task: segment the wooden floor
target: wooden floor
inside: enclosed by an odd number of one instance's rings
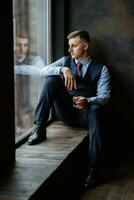
[[[109,170],[105,169],[103,171],[103,177],[102,182],[99,186],[94,189],[85,191],[80,199],[81,200],[134,200],[134,161],[126,160],[126,158],[124,158],[124,162],[123,162],[119,164],[110,164],[112,165],[110,169],[109,167]]]
[[[81,162],[82,167],[85,163],[82,163],[83,153],[81,154],[82,147],[76,154],[76,149],[82,144],[84,139],[86,138],[87,132],[86,130],[77,128],[69,127],[64,125],[60,122],[56,122],[47,127],[47,140],[39,144],[34,146],[30,146],[26,144],[23,145],[16,150],[16,162],[14,168],[8,178],[0,183],[0,200],[47,200],[51,200],[55,199],[62,200],[134,200],[134,161],[124,158],[121,162],[117,160],[117,163],[109,163],[108,167],[105,164],[102,173],[102,181],[100,185],[94,189],[80,192],[81,197],[75,198],[72,197],[72,193],[68,194],[69,192],[69,187],[72,182],[72,190],[80,191],[74,184],[79,180],[78,175],[80,171],[77,171],[77,169]],[[57,185],[60,193],[64,192],[67,194],[63,197],[57,198],[54,193],[55,198],[50,197],[50,194],[54,192],[49,184],[52,181],[55,189]],[[43,194],[43,197],[40,198],[38,194],[38,190],[45,182],[46,184],[43,189],[49,190],[47,199],[45,191]],[[65,174],[63,176],[63,168],[66,168]],[[71,164],[66,164],[68,159]],[[76,176],[72,177],[76,170]],[[64,184],[67,180],[67,184],[64,188]],[[62,178],[60,182],[59,173]],[[57,172],[59,168],[61,168],[58,174]],[[56,179],[56,173],[59,179]],[[84,173],[82,169],[80,173]],[[72,158],[71,155],[75,155]],[[70,176],[68,179],[68,175]],[[37,193],[37,195],[33,195]]]
[[[47,140],[39,144],[34,146],[30,146],[26,144],[23,145],[16,150],[16,161],[15,166],[11,173],[9,177],[0,184],[0,200],[28,200],[33,194],[42,184],[46,180],[51,176],[51,175],[72,152],[82,141],[85,136],[87,135],[87,131],[83,129],[69,127],[64,125],[60,122],[57,122],[50,125],[47,129]],[[39,200],[41,199],[36,199]]]

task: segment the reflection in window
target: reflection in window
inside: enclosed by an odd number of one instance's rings
[[[50,62],[51,58],[50,49],[51,44],[50,41],[50,35],[48,35],[48,31],[50,34],[50,4],[51,0],[13,0],[13,6],[14,38],[14,68],[15,76],[14,74],[15,88],[15,111],[16,133],[16,137],[20,135],[25,132],[33,126],[34,116],[34,111],[37,104],[40,93],[44,83],[45,79],[40,76],[40,69]]]

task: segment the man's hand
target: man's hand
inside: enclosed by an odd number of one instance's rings
[[[70,69],[67,67],[63,67],[62,69],[61,67],[61,72],[63,75],[65,79],[65,87],[67,87],[67,89],[72,90],[72,89],[76,89],[76,82],[75,78],[72,73]]]
[[[80,96],[74,96],[73,99],[74,107],[78,108],[79,109],[83,109],[87,107],[88,107],[89,103],[86,97]]]

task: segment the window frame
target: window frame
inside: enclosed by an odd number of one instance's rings
[[[36,3],[38,23],[37,24],[37,30],[38,28],[37,35],[37,40],[38,42],[37,47],[37,51],[40,56],[45,60],[47,60],[47,63],[44,64],[46,64],[50,63],[52,59],[52,50],[51,35],[52,31],[51,20],[52,10],[51,1],[53,0],[48,0],[44,1],[42,0],[38,0]],[[19,136],[15,137],[15,145],[16,149],[18,147],[25,142],[26,142],[27,138],[28,138],[33,127],[31,127],[31,128]],[[13,19],[13,23],[14,41],[14,47],[15,45],[16,29],[15,24],[16,26],[15,21],[16,21],[14,17]],[[15,9],[15,0],[13,2],[13,9]],[[50,120],[48,123],[49,125],[51,121],[53,121],[54,120]],[[46,51],[47,53],[46,57],[44,56],[45,54]],[[45,7],[45,10],[41,8]],[[13,13],[17,11],[13,10]],[[45,19],[45,24],[44,21],[44,17]],[[46,9],[46,13],[45,11]],[[43,45],[44,44],[46,45]]]
[[[47,9],[49,13],[47,21],[47,26],[48,32],[47,37],[47,41],[50,41],[51,43],[49,46],[47,42],[47,48],[49,48],[47,58],[48,62],[47,64],[51,62],[52,60],[56,60],[57,59],[65,54],[65,43],[66,39],[65,37],[65,33],[67,29],[67,26],[65,26],[65,14],[66,1],[64,0],[57,0],[56,2],[53,0],[46,0],[50,3],[46,4],[48,5],[48,9]],[[27,141],[28,138],[33,127],[31,127],[31,128],[20,136],[16,138],[15,146],[16,148],[18,147]],[[51,120],[48,121],[47,126],[53,122],[54,120],[53,115],[51,119]],[[53,52],[52,50],[53,48]]]

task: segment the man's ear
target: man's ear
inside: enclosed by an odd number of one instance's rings
[[[89,47],[89,44],[85,42],[84,45],[84,50],[87,51]]]

